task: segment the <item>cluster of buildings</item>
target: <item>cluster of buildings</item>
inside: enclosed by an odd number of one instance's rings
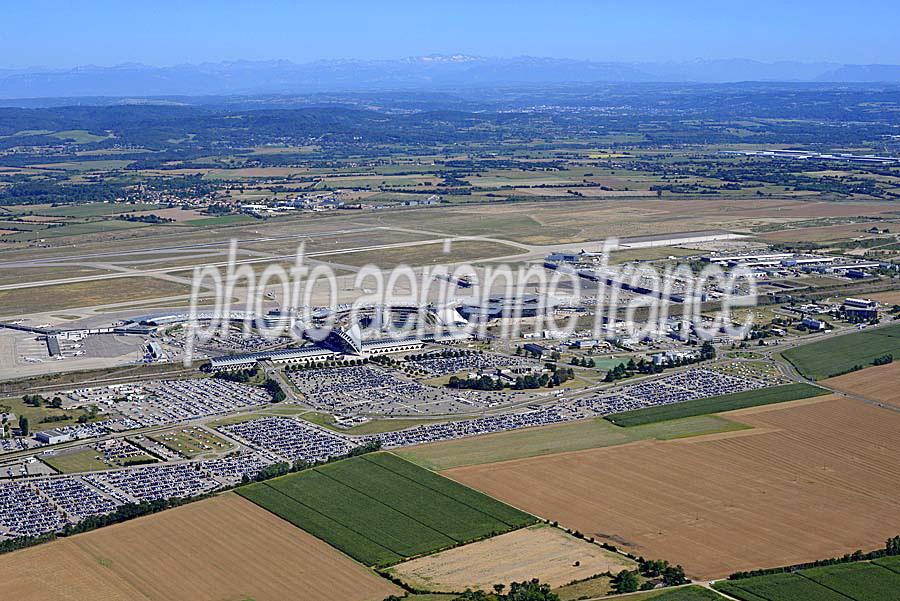
[[[701,260],[705,262],[730,267],[740,267],[750,269],[765,275],[777,275],[782,272],[787,275],[795,271],[806,272],[831,273],[857,279],[868,277],[867,271],[885,266],[882,262],[848,258],[839,256],[769,251],[750,253],[718,253],[703,256]]]
[[[879,318],[879,302],[869,299],[847,297],[841,304],[824,305],[812,303],[789,307],[793,311],[799,313],[801,318],[800,324],[808,330],[817,331],[824,331],[828,328],[828,324],[821,316],[830,316],[842,318],[852,323],[873,322]]]
[[[847,318],[852,320],[869,321],[874,320],[878,318],[878,302],[868,299],[846,298],[843,303],[842,308]]]
[[[320,311],[312,315],[313,319],[323,321],[333,319],[336,325],[324,340],[314,341],[299,347],[232,355],[212,358],[210,366],[213,371],[243,369],[251,368],[263,360],[284,365],[309,366],[343,358],[356,359],[395,353],[406,353],[420,350],[428,343],[452,344],[469,337],[455,327],[466,322],[454,311],[443,311],[430,306],[408,305],[397,305],[387,308],[379,306],[359,307],[341,306],[332,311]],[[296,323],[296,315],[289,311],[274,311],[261,318],[265,327],[293,327]],[[418,324],[420,320],[430,327],[421,329],[415,328],[406,333],[396,334],[406,324]],[[351,315],[358,321],[350,322]]]
[[[258,217],[275,216],[299,210],[314,211],[323,211],[343,208],[345,204],[341,197],[341,191],[323,192],[300,196],[292,199],[264,204],[242,204],[238,206],[242,213],[248,214]]]

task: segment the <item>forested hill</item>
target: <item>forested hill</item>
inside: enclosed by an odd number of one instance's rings
[[[406,144],[410,145],[515,139],[560,139],[626,132],[640,132],[644,144],[733,143],[751,141],[760,143],[825,144],[877,139],[897,134],[895,116],[900,108],[900,86],[827,86],[820,84],[667,85],[661,84],[621,85],[611,86],[567,86],[486,90],[481,95],[460,91],[437,94],[376,93],[336,95],[201,98],[96,106],[74,106],[23,108],[0,108],[0,150],[21,147],[55,146],[72,141],[84,148],[131,147],[154,150],[176,150],[248,147],[271,143]],[[748,131],[736,133],[730,121],[737,121]],[[81,136],[66,136],[71,131],[87,133]]]

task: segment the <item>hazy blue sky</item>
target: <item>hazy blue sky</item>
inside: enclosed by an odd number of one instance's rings
[[[900,0],[830,1],[755,0],[751,2],[671,0],[665,1],[518,0],[378,1],[334,0],[330,2],[206,0],[96,1],[33,1],[5,2],[0,17],[0,67],[99,65],[139,62],[156,65],[242,59],[286,59],[298,62],[338,58],[396,58],[416,55],[461,53],[488,56],[544,56],[616,61],[652,61],[733,58],[871,63],[900,63]]]

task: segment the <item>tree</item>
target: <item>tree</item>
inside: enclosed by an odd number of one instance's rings
[[[636,571],[622,570],[613,578],[611,582],[613,589],[616,593],[627,593],[637,591],[639,587],[639,582]]]
[[[19,417],[19,428],[21,436],[28,436],[29,432],[29,421],[24,415]]]
[[[43,398],[39,395],[24,395],[22,398],[24,403],[31,406],[36,407],[40,407],[42,403]]]
[[[559,596],[552,592],[549,585],[540,583],[536,578],[526,582],[514,582],[510,584],[508,593],[504,596],[498,597],[506,601],[559,601]]]
[[[539,579],[533,579],[529,581],[514,582],[509,585],[508,592],[504,593],[507,588],[504,584],[493,584],[493,593],[488,593],[482,590],[467,590],[461,595],[456,597],[454,601],[559,601],[559,596],[552,592],[549,585],[540,583]]]
[[[663,581],[666,586],[675,586],[687,583],[684,571],[681,565],[677,565],[675,566],[669,566],[664,569],[662,573]]]
[[[641,573],[648,577],[658,577],[670,566],[667,560],[646,560],[639,562]]]

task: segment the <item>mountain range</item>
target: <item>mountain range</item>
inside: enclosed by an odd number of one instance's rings
[[[900,83],[900,65],[877,64],[858,65],[785,61],[768,63],[742,59],[647,63],[609,62],[534,57],[490,58],[461,55],[433,55],[395,60],[328,60],[300,64],[287,61],[239,61],[180,65],[160,67],[137,64],[125,64],[109,67],[86,66],[69,69],[30,68],[26,69],[0,69],[0,98],[108,97],[197,96],[207,95],[274,94],[376,90],[429,89],[571,83],[633,83],[648,82],[713,83],[748,82]]]

